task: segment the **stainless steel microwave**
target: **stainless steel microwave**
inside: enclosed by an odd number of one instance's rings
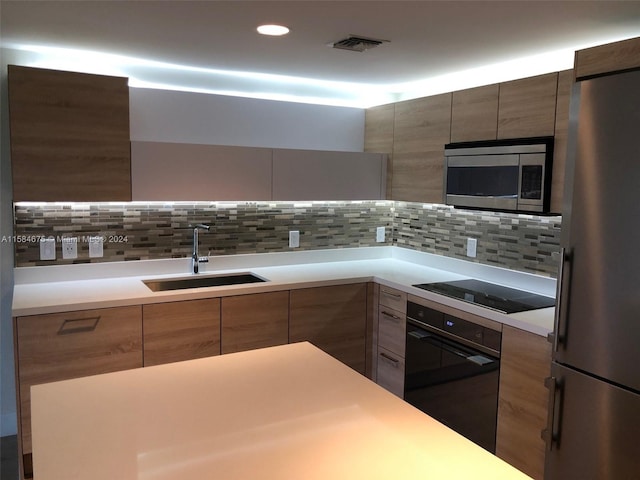
[[[504,211],[523,212],[548,213],[550,206],[550,192],[554,141],[553,137],[536,137],[519,139],[455,143],[445,145],[444,203],[459,207]]]

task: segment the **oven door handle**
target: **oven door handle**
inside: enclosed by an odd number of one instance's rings
[[[496,361],[495,360],[486,356],[479,352],[472,354],[462,351],[454,346],[430,333],[424,332],[419,332],[412,331],[407,334],[421,341],[427,342],[435,346],[477,365],[481,366],[493,363]]]

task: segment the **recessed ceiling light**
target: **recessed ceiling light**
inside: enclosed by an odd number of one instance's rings
[[[273,24],[267,24],[265,25],[261,25],[257,27],[257,30],[260,34],[272,36],[280,36],[288,34],[290,29],[285,26]]]

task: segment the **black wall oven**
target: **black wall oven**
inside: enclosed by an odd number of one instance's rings
[[[460,319],[412,302],[407,302],[406,364],[404,400],[491,452],[495,453],[498,396],[501,332]]]

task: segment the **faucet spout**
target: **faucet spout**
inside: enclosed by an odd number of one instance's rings
[[[208,263],[208,257],[206,256],[200,257],[198,252],[199,236],[199,229],[210,230],[210,226],[203,224],[198,224],[194,226],[193,235],[192,265],[193,273],[195,274],[199,273],[199,263]]]

